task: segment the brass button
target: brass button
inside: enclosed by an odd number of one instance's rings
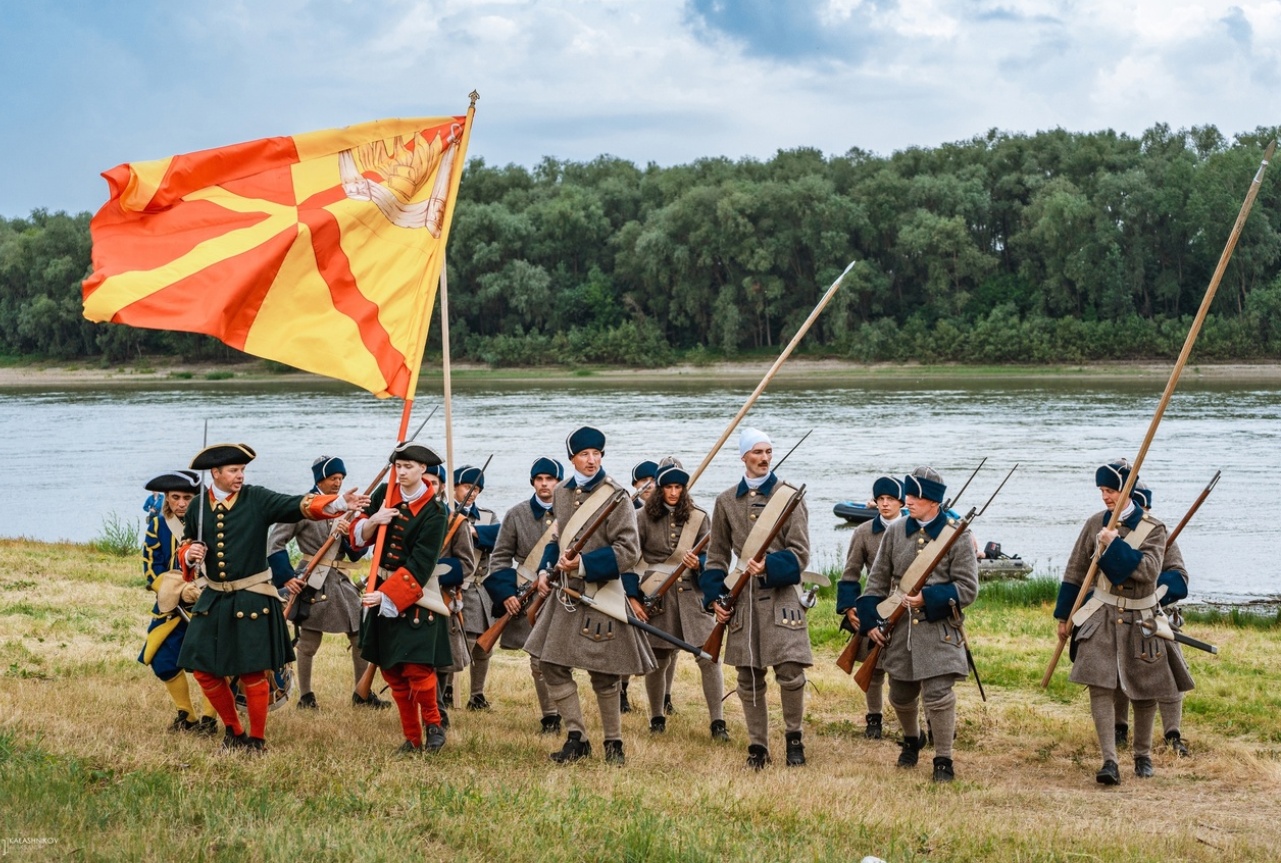
[[[269,613],[269,609],[268,607],[264,607],[262,611],[263,614],[265,615]]]
[[[217,557],[221,559],[225,556],[225,552],[220,551],[218,552],[217,553]]]
[[[921,622],[914,617],[912,619],[912,626],[917,626],[915,625]]]
[[[225,562],[223,561],[218,561],[218,565],[219,569],[225,569]]]
[[[238,618],[243,618],[244,616],[244,612],[239,610],[236,614],[237,619]]]
[[[216,544],[217,549],[218,548],[222,548],[226,545],[221,541]]]
[[[581,501],[577,500],[575,500],[574,504],[576,507],[581,505]]]
[[[753,490],[749,492],[749,497],[753,497],[757,496],[757,492]]]
[[[757,516],[756,514],[752,514],[748,516],[750,520],[754,520],[758,517]]]
[[[254,612],[250,614],[250,619],[255,621],[258,617],[258,613]]]
[[[224,533],[222,532],[218,532],[216,536],[217,536],[218,539],[223,539],[224,537]]]
[[[323,594],[320,595],[320,600],[327,600],[327,595]],[[313,600],[312,599],[313,603],[315,602],[314,598]]]

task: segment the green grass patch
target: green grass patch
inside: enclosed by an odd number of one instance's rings
[[[235,377],[235,373],[230,371],[209,371],[204,374],[203,379],[211,381],[218,381],[231,379]]]
[[[195,375],[189,371],[171,371],[168,376],[173,379],[184,380],[191,380]]]

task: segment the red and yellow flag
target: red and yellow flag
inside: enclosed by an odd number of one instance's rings
[[[471,111],[465,116],[384,120],[335,130],[259,140],[150,162],[123,164],[105,173],[111,197],[91,221],[93,273],[83,284],[84,314],[89,320],[208,334],[241,351],[358,385],[380,396],[413,397],[466,151]]]

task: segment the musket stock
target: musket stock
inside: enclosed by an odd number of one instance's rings
[[[641,602],[647,614],[652,614],[654,609],[658,606],[662,599],[678,581],[688,568],[683,560],[680,564],[663,582],[653,593],[643,596]],[[710,541],[710,532],[690,549],[690,553],[696,556],[705,550]]]

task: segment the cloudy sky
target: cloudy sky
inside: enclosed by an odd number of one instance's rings
[[[1115,129],[1136,135],[1157,121],[1176,127],[1213,124],[1228,134],[1281,123],[1281,0],[647,0],[215,0],[6,0],[0,11],[0,149],[7,170],[0,184],[0,216],[23,216],[33,208],[94,210],[106,199],[99,173],[119,163],[386,117],[463,113],[471,89],[482,93],[470,152],[492,164],[535,164],[545,156],[582,161],[606,152],[639,163],[680,164],[706,155],[767,158],[780,148],[811,146],[836,155],[855,147],[878,153],[969,138],[993,127],[1014,131]]]

